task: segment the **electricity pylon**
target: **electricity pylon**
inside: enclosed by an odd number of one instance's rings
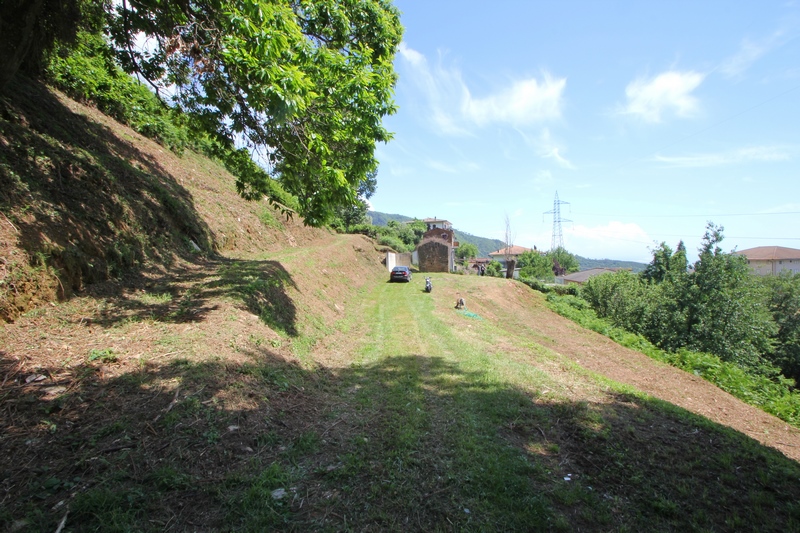
[[[569,204],[569,202],[559,200],[558,194],[556,190],[553,209],[544,213],[545,214],[553,214],[553,230],[551,244],[551,250],[564,247],[563,241],[562,222],[573,222],[570,220],[561,218],[560,209],[560,204]]]

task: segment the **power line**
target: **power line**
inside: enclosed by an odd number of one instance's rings
[[[676,215],[625,215],[629,218],[710,218],[721,217],[744,216],[766,216],[783,215],[800,214],[800,211],[790,211],[788,212],[758,213],[741,213],[719,214],[698,214]],[[580,215],[585,216],[614,217],[619,217],[619,214],[584,213],[579,213]]]

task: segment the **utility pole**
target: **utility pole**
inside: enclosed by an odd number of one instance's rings
[[[544,213],[545,214],[553,214],[553,228],[551,244],[551,250],[555,250],[564,247],[563,241],[562,222],[572,222],[570,219],[561,219],[560,206],[562,204],[569,204],[569,202],[559,200],[558,194],[556,190],[553,209]]]

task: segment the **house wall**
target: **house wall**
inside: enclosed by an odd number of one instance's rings
[[[390,272],[395,266],[406,266],[410,267],[412,263],[412,253],[403,253],[387,252],[385,264]]]
[[[421,243],[417,248],[417,252],[419,260],[419,268],[421,272],[450,272],[452,268],[451,260],[452,256],[452,248],[440,241],[432,241]]]
[[[454,231],[443,228],[435,228],[427,231],[423,234],[422,238],[422,242],[433,239],[442,240],[446,242],[452,246],[455,241]]]
[[[763,276],[770,275],[776,275],[785,272],[800,273],[800,259],[784,259],[782,260],[748,260],[748,264],[752,271],[757,275]]]
[[[782,272],[800,273],[800,259],[785,259],[783,260],[778,260],[774,266],[776,275]]]

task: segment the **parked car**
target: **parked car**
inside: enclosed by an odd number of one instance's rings
[[[390,276],[390,282],[401,281],[410,282],[412,277],[412,273],[409,267],[403,266],[397,266],[392,269]]]

